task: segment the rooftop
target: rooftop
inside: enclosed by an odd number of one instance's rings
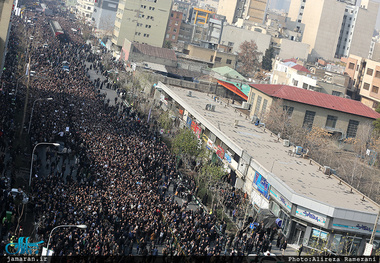
[[[372,119],[380,118],[380,114],[365,105],[359,101],[344,98],[327,94],[285,85],[263,84],[250,84],[251,87],[260,91],[270,96],[282,99],[329,109],[365,117]]]
[[[169,49],[156,47],[145,44],[142,44],[135,42],[134,41],[133,45],[137,50],[143,54],[151,56],[165,59],[172,60],[176,61],[177,59],[176,55],[174,51]]]
[[[230,105],[226,107],[225,103],[216,103],[210,95],[193,90],[190,98],[186,89],[172,86],[164,89],[170,96],[174,96],[178,103],[185,108],[215,134],[221,133],[223,137],[228,138],[229,142],[225,143],[230,147],[232,143],[236,149],[244,150],[263,167],[274,174],[274,178],[280,179],[283,183],[289,187],[295,192],[300,195],[324,204],[339,208],[369,213],[377,213],[378,209],[378,205],[369,199],[362,200],[363,195],[355,191],[351,192],[351,187],[343,183],[339,184],[340,180],[333,176],[330,177],[319,170],[319,166],[315,164],[310,164],[309,160],[288,155],[289,147],[284,147],[281,142],[277,142],[277,137],[271,135],[270,130],[265,132],[263,128],[259,128],[253,124]],[[217,104],[214,112],[205,109],[206,104]],[[238,128],[233,127],[235,120],[238,120]],[[271,178],[267,178],[269,183]]]

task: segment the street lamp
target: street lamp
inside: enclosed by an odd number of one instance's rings
[[[69,228],[74,227],[82,229],[86,229],[87,227],[88,226],[83,224],[81,225],[62,225],[54,227],[51,231],[49,235],[48,244],[47,242],[47,247],[46,252],[48,257],[49,250],[49,247],[52,234],[55,229],[60,228]]]
[[[61,145],[58,143],[47,143],[43,142],[41,143],[37,143],[34,147],[32,153],[31,163],[30,170],[29,186],[30,188],[31,182],[32,174],[34,154],[35,150],[38,147],[36,146],[43,145],[52,145],[57,147]]]
[[[28,135],[30,132],[30,131],[32,119],[33,114],[34,110],[35,103],[38,101],[43,101],[41,100],[50,101],[54,99],[50,97],[48,98],[44,98],[36,99],[33,103],[31,114],[29,122],[28,131]]]

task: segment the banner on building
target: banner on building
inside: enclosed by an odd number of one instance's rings
[[[224,156],[224,149],[219,145],[218,144],[216,153],[221,160],[223,160]]]
[[[255,175],[253,182],[253,187],[259,191],[263,196],[269,200],[269,188],[270,186],[266,179],[259,173],[256,170]]]

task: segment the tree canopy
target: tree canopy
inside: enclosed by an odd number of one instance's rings
[[[173,149],[175,153],[181,155],[190,157],[191,156],[195,156],[202,151],[199,148],[198,141],[194,133],[190,129],[184,128],[185,129],[181,129],[174,139],[173,142]]]
[[[268,71],[271,71],[272,69],[272,58],[274,58],[274,50],[272,46],[265,51],[265,54],[262,61],[262,68]]]
[[[257,46],[254,40],[250,40],[252,41],[244,41],[240,46],[240,50],[238,53],[238,59],[240,63],[238,70],[240,73],[246,76],[253,76],[256,69],[260,65],[259,61],[259,57],[261,53],[257,51]]]

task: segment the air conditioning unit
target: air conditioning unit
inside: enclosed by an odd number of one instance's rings
[[[210,110],[214,112],[215,112],[215,109],[216,105],[211,105],[211,106]]]
[[[211,106],[211,104],[206,104],[205,110],[210,110]]]
[[[243,102],[242,104],[242,108],[245,109],[249,109],[249,104],[247,102]]]
[[[188,91],[188,92],[187,96],[190,97],[192,97],[192,91]]]
[[[328,166],[324,166],[323,170],[324,174],[329,175],[331,174],[331,168]]]
[[[286,147],[290,147],[290,141],[288,140],[283,140],[283,146]]]

